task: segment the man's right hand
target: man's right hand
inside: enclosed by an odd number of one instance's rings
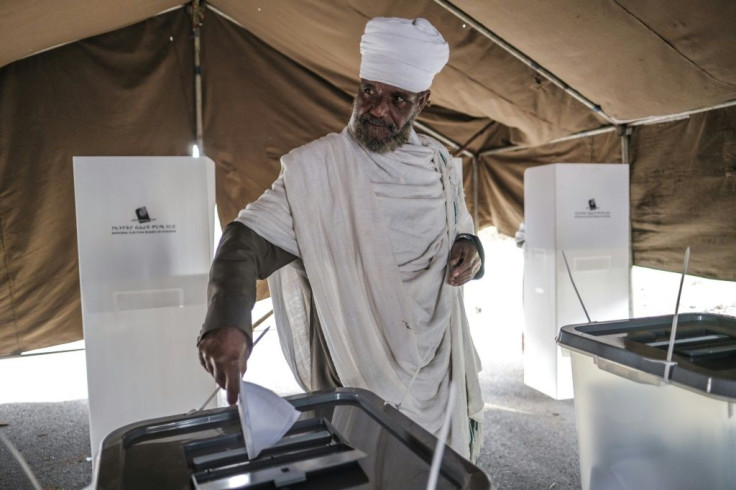
[[[199,359],[204,369],[210,373],[220,387],[226,390],[228,404],[233,405],[237,403],[241,379],[246,370],[246,363],[251,351],[250,341],[242,330],[232,327],[224,327],[208,332],[201,341],[199,345]]]

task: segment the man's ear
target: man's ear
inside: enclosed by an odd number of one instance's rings
[[[423,110],[427,105],[429,102],[431,93],[430,89],[425,91],[418,94],[417,103],[417,114]]]

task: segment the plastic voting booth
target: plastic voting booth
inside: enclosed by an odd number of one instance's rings
[[[207,278],[213,254],[214,212],[214,163],[208,158],[171,157],[73,157],[81,296],[86,356],[91,446],[94,462],[101,442],[108,433],[124,425],[144,419],[183,413],[200,406],[214,388],[214,382],[199,364],[195,343],[205,314]]]
[[[629,166],[624,164],[570,164],[560,163],[526,169],[524,177],[525,227],[526,231],[524,254],[525,259],[523,292],[525,321],[524,340],[524,380],[525,384],[555,399],[573,398],[572,374],[569,353],[557,346],[555,339],[561,327],[570,324],[629,318],[630,261]]]

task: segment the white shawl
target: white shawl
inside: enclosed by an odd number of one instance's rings
[[[480,364],[470,336],[462,299],[462,289],[446,284],[448,251],[458,233],[473,232],[472,221],[466,209],[459,173],[453,171],[449,154],[437,141],[412,135],[409,143],[385,156],[365,151],[345,129],[294,150],[282,158],[282,173],[271,189],[241,212],[238,219],[264,238],[301,258],[268,278],[277,326],[286,358],[302,387],[309,392],[311,357],[308,330],[310,300],[312,295],[333,363],[343,385],[368,389],[394,405],[434,435],[439,432],[447,399],[450,379],[457,380],[459,396],[450,431],[450,444],[459,454],[469,457],[469,417],[482,420],[482,402],[477,374]],[[439,202],[441,223],[424,238],[418,228],[420,247],[401,247],[408,234],[401,232],[428,225],[433,221],[418,219],[426,209],[435,211]],[[426,185],[427,164],[441,186]],[[421,252],[414,260],[402,261],[412,250]],[[393,211],[399,201],[403,210]]]

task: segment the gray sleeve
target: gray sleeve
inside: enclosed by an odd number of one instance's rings
[[[266,240],[242,223],[236,221],[228,224],[224,230],[214,259],[210,271],[207,295],[207,313],[197,343],[210,331],[224,327],[235,327],[241,329],[250,340],[252,336],[252,326],[251,311],[256,301],[256,279],[264,279],[280,268],[294,260],[296,257]]]

